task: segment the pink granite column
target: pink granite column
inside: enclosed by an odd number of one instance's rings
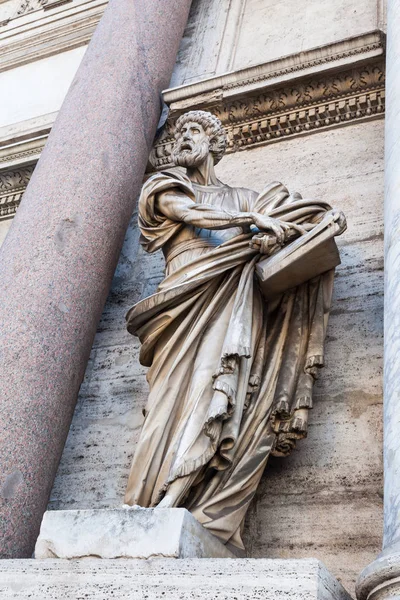
[[[66,438],[79,388],[82,381],[96,329],[110,285],[128,224],[140,187],[160,112],[160,91],[168,85],[191,0],[110,0],[70,89],[8,235],[0,252],[0,557],[29,557],[32,552]]]

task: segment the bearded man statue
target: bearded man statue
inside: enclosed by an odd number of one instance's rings
[[[149,367],[147,377],[150,389],[143,426],[131,468],[125,499],[126,504],[148,507],[186,507],[200,523],[238,554],[243,550],[242,533],[245,515],[256,490],[270,454],[282,456],[289,453],[296,441],[306,435],[308,411],[312,406],[312,386],[324,362],[323,346],[331,300],[333,270],[327,264],[327,270],[294,287],[290,280],[283,292],[266,300],[260,288],[256,272],[257,263],[269,255],[278,261],[290,244],[300,243],[327,221],[340,222],[340,232],[346,227],[343,215],[333,211],[326,202],[303,200],[299,194],[291,195],[281,183],[272,183],[260,194],[249,189],[230,187],[217,179],[213,166],[224,156],[226,137],[221,123],[215,116],[203,111],[190,111],[177,120],[172,158],[175,165],[186,168],[186,175],[180,170],[158,173],[150,177],[143,187],[139,202],[139,225],[142,245],[147,252],[164,251],[166,274],[156,293],[135,305],[127,314],[127,330],[141,340],[140,363]]]

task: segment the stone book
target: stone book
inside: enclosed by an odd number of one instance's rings
[[[312,230],[298,238],[276,253],[260,261],[256,266],[256,272],[258,276],[260,287],[265,298],[269,300],[284,292],[301,284],[339,265],[341,261],[334,237],[343,232],[344,228],[342,224],[334,219],[332,214],[325,219]]]

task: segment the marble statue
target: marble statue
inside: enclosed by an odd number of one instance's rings
[[[167,272],[156,293],[133,306],[127,315],[127,330],[141,340],[140,363],[149,367],[147,377],[150,389],[143,427],[131,468],[125,499],[126,504],[148,507],[186,507],[196,519],[238,554],[243,550],[242,534],[244,519],[270,454],[282,456],[289,453],[297,440],[306,435],[308,412],[312,405],[312,387],[324,362],[323,346],[330,306],[335,262],[318,241],[321,234],[328,238],[345,230],[344,214],[332,210],[325,201],[305,200],[298,193],[290,194],[284,184],[273,182],[260,194],[250,189],[231,187],[217,179],[214,166],[223,157],[227,139],[220,121],[212,114],[202,111],[191,111],[178,118],[175,131],[176,142],[172,154],[174,164],[185,168],[155,174],[144,184],[139,202],[139,223],[142,245],[147,252],[164,251]],[[259,267],[264,260],[276,279],[280,276],[280,288],[273,294]],[[318,247],[312,258],[306,254],[311,246]],[[301,282],[295,278],[305,270]]]

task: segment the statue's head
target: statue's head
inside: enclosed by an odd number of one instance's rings
[[[207,157],[209,153],[212,155],[215,164],[221,160],[226,148],[226,135],[220,120],[209,112],[197,110],[188,112],[180,116],[177,121],[175,127],[175,136],[176,142],[172,152],[172,159],[175,165],[186,167],[194,167],[200,165]]]

